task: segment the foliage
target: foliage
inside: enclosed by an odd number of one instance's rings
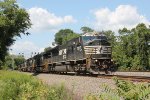
[[[148,46],[148,42],[150,41],[150,28],[146,27],[146,25],[142,23],[140,25],[139,23],[136,27],[129,30],[130,29],[124,28],[119,30],[119,36],[115,36],[115,40],[114,37],[113,33],[112,35],[112,40],[114,41],[111,41],[112,47],[112,55],[113,59],[119,67],[119,70],[127,71],[131,70],[133,71],[150,70],[150,58],[149,60],[150,54],[150,46]]]
[[[16,66],[17,66],[23,63],[25,60],[24,56],[18,55],[14,55],[13,59],[14,57],[14,62]],[[12,56],[13,56],[13,55],[12,54]]]
[[[86,26],[82,26],[84,27],[80,27],[82,28],[80,30],[84,33],[91,32],[95,31],[91,28]]]
[[[8,71],[0,71],[0,100],[71,100],[71,97],[68,95],[66,90],[63,85],[58,86],[54,86],[50,87],[46,85],[45,85],[40,81],[36,79],[36,78],[29,75],[18,73],[20,72]]]
[[[2,69],[8,70],[6,69],[17,69],[17,66],[25,61],[25,60],[24,56],[18,55],[13,55],[7,54],[5,58],[5,63],[4,61],[2,65]]]
[[[55,42],[59,45],[61,45],[65,43],[70,40],[79,36],[80,35],[76,33],[69,29],[60,29],[62,30],[58,30],[60,31],[56,33],[55,36]]]
[[[16,39],[16,37],[21,37],[21,34],[25,34],[27,35],[30,33],[26,33],[27,29],[29,29],[31,25],[28,13],[25,10],[25,9],[20,8],[17,4],[15,0],[1,0],[0,5],[0,31],[1,29],[0,36],[0,60],[3,61],[4,61],[5,56],[7,53],[8,47],[12,45]]]
[[[12,66],[13,61],[12,56],[8,55],[5,57],[5,62],[3,64],[2,68],[6,70],[9,69],[14,69],[12,68],[13,64]]]
[[[103,91],[99,96],[93,95],[91,95],[91,94],[87,96],[87,100],[150,100],[150,84],[148,83],[136,83],[136,84],[132,82],[121,80],[120,80],[116,78],[114,78],[115,83],[117,87],[114,89],[110,88],[108,85],[104,84],[103,84],[102,88],[103,86]]]

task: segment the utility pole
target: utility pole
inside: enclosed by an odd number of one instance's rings
[[[12,54],[12,67],[14,71],[14,58]]]
[[[14,58],[12,54],[11,56],[12,62],[11,66],[12,64],[12,68],[14,71]],[[12,49],[8,49],[11,51],[12,51]]]
[[[148,41],[148,46],[150,46],[150,41]]]

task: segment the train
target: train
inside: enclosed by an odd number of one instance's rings
[[[106,74],[109,74],[113,68],[112,55],[112,49],[111,45],[108,41],[107,36],[100,32],[88,32],[86,33],[85,33],[76,38],[72,39],[61,45],[58,45],[44,52],[37,54],[34,56],[24,61],[24,63],[20,64],[17,68],[21,71],[33,72],[37,72],[58,73],[64,73],[73,72],[77,74],[87,74],[87,73],[91,74],[103,72]]]

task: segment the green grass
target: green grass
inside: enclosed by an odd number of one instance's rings
[[[18,72],[12,71],[7,71],[1,70],[0,73],[0,100],[72,100],[72,98],[69,94],[68,92],[62,84],[58,86],[59,85],[51,86],[51,87],[46,85],[42,83],[43,82],[34,77],[30,75],[24,74]]]
[[[116,88],[113,89],[108,86],[109,85],[103,84],[104,85],[100,87],[103,88],[103,92],[97,96],[98,95],[91,94],[87,96],[86,95],[86,100],[150,100],[150,84],[148,83],[136,83],[136,84],[132,82],[128,81],[120,80],[116,78],[114,78],[115,84],[116,84]]]

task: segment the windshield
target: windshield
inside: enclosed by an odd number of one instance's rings
[[[83,45],[110,45],[107,40],[106,36],[84,36],[82,37],[83,41]]]
[[[101,45],[110,46],[110,43],[108,41],[104,40],[94,40],[92,41],[87,43],[86,45],[92,46]]]

